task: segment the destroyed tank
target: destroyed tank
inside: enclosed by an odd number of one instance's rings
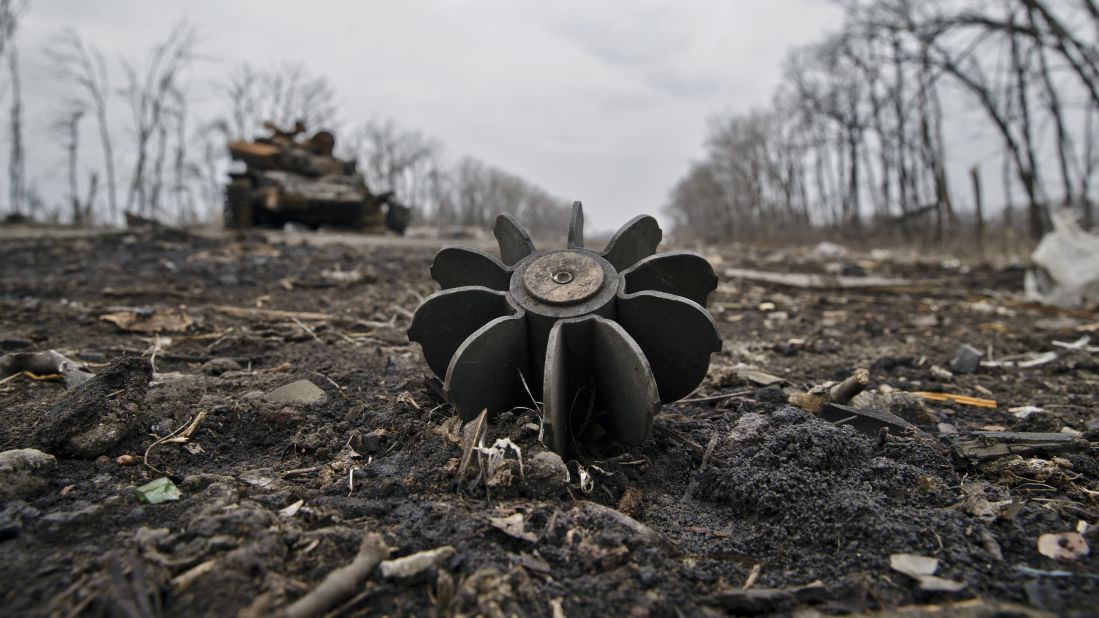
[[[354,160],[345,160],[332,156],[336,140],[331,132],[321,130],[305,140],[298,137],[306,132],[300,121],[291,131],[283,131],[271,123],[264,123],[272,135],[253,140],[231,142],[228,147],[232,159],[243,164],[243,171],[231,171],[225,197],[224,224],[226,228],[241,229],[256,227],[280,228],[289,223],[314,228],[326,227],[350,229],[372,234],[383,234],[386,229],[402,235],[409,224],[410,209],[395,200],[392,192],[371,193]]]

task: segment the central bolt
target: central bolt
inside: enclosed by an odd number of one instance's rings
[[[554,274],[552,278],[556,283],[561,284],[566,284],[570,283],[573,279],[573,274],[567,271],[562,271]]]

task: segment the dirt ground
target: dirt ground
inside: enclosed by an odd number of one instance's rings
[[[436,247],[424,242],[305,243],[298,237],[213,238],[163,230],[54,237],[8,233],[0,243],[0,353],[57,350],[98,376],[72,389],[51,377],[17,372],[0,384],[0,450],[36,448],[55,457],[0,467],[0,593],[4,615],[189,616],[275,615],[355,558],[366,534],[380,534],[392,558],[444,548],[403,573],[379,568],[330,610],[331,615],[550,615],[554,616],[892,613],[906,615],[1099,615],[1099,413],[1098,314],[1047,310],[1020,301],[1023,270],[872,253],[832,256],[808,249],[703,248],[719,275],[732,268],[930,279],[930,285],[861,290],[805,289],[724,276],[710,306],[725,342],[702,386],[685,401],[664,406],[649,440],[636,450],[609,449],[563,467],[538,443],[538,413],[520,409],[491,418],[484,443],[507,437],[517,446],[489,469],[485,455],[463,464],[472,431],[463,430],[405,330],[420,299],[436,289],[427,272]],[[889,410],[918,427],[860,432],[851,421],[829,421],[786,403],[788,395],[850,376],[858,367],[870,370],[869,390],[851,405]],[[977,431],[1058,433],[1067,438],[1029,452],[975,460],[956,448]],[[957,347],[967,342],[985,353],[983,360],[1049,362],[981,367],[971,374],[950,369]],[[919,580],[890,566],[898,553],[937,558],[936,579]],[[163,476],[175,483],[180,499],[153,504],[141,501],[137,488]],[[1086,544],[1090,553],[1053,559],[1039,552],[1039,537],[1060,533],[1062,554]],[[924,399],[917,390],[995,400],[992,408]],[[323,392],[299,387],[296,402],[271,391],[306,379]]]

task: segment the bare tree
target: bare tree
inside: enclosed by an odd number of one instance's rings
[[[78,182],[79,124],[85,112],[83,109],[76,109],[58,121],[57,128],[65,134],[67,138],[66,148],[67,158],[68,180],[72,222],[75,225],[81,225],[84,221],[84,211],[80,197]]]
[[[66,30],[56,38],[56,43],[45,49],[45,55],[50,59],[54,74],[72,87],[70,107],[80,107],[90,110],[95,116],[102,151],[107,190],[108,221],[116,221],[119,215],[118,208],[117,186],[113,144],[108,119],[108,105],[110,89],[107,67],[102,54],[95,46],[86,44],[76,31]]]
[[[375,191],[393,191],[401,203],[415,207],[430,208],[429,202],[434,192],[431,185],[437,177],[436,171],[441,154],[441,147],[438,142],[414,130],[403,129],[391,121],[369,121],[355,128],[343,150],[357,160],[369,186]]]
[[[12,211],[17,214],[21,212],[25,196],[25,156],[23,140],[23,118],[21,81],[17,49],[13,42],[9,41],[8,49],[9,71],[11,87],[10,134],[11,141],[9,163],[9,192]]]
[[[184,21],[174,27],[166,40],[153,48],[146,66],[141,73],[132,63],[124,62],[125,86],[121,93],[129,105],[135,138],[135,158],[125,208],[130,211],[136,203],[142,213],[153,217],[157,216],[158,192],[149,193],[155,187],[159,189],[158,180],[149,177],[150,157],[155,157],[162,149],[166,119],[171,113],[172,98],[179,87],[182,74],[197,57],[198,36],[196,31]],[[156,146],[157,152],[150,152]]]
[[[323,76],[311,74],[302,64],[285,64],[266,69],[259,69],[245,62],[232,72],[223,87],[229,107],[225,124],[232,139],[251,139],[262,130],[264,122],[272,122],[281,127],[291,127],[298,121],[311,130],[337,130],[337,111],[335,91],[330,81]]]

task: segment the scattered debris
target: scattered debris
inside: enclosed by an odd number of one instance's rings
[[[742,367],[734,368],[735,375],[739,378],[764,387],[779,384],[787,383],[786,379],[760,370]]]
[[[917,391],[912,394],[929,400],[940,402],[954,402],[962,405],[985,408],[996,408],[998,404],[995,400],[986,399],[951,393]]]
[[[502,531],[509,536],[518,539],[529,542],[535,542],[538,538],[536,534],[530,532],[525,529],[525,521],[522,513],[517,512],[505,517],[495,517],[489,518],[489,523],[494,527]]]
[[[1058,560],[1074,560],[1089,554],[1089,545],[1080,532],[1047,533],[1040,536],[1037,541],[1037,550],[1043,555]]]
[[[624,490],[616,506],[617,510],[629,516],[633,517],[636,512],[641,505],[643,496],[642,492],[638,487],[631,485]]]
[[[84,383],[94,375],[82,369],[82,365],[68,358],[53,349],[42,352],[14,352],[0,356],[0,379],[20,373],[26,373],[33,378],[52,375],[59,375],[63,377],[67,388],[72,388]]]
[[[965,511],[983,521],[990,523],[1000,518],[1012,503],[1011,499],[1001,500],[993,502],[988,499],[988,493],[992,486],[987,481],[962,483],[960,489],[965,498],[962,504]]]
[[[451,546],[447,545],[441,547],[382,562],[379,569],[382,576],[386,578],[397,579],[412,579],[437,566],[455,554],[456,550]]]
[[[334,320],[335,316],[329,314],[314,312],[288,311],[271,309],[217,305],[209,308],[215,311],[235,317],[250,319],[273,320],[292,320],[297,319],[303,321],[329,321]]]
[[[891,292],[908,292],[940,289],[944,285],[950,284],[948,280],[938,279],[907,279],[872,276],[851,276],[820,274],[780,272],[773,272],[742,268],[727,268],[722,272],[725,277],[731,279],[744,279],[750,281],[801,289],[832,290],[857,290]]]
[[[861,433],[876,437],[884,427],[899,432],[909,430],[917,430],[915,425],[889,412],[869,408],[859,409],[835,403],[827,403],[820,411],[820,417],[837,425],[849,424]]]
[[[152,504],[157,504],[169,501],[175,501],[180,499],[181,494],[177,486],[168,477],[161,477],[136,488],[136,492],[140,501]]]
[[[860,368],[855,370],[853,374],[841,382],[837,383],[827,383],[815,387],[806,393],[797,393],[789,395],[789,402],[808,412],[818,413],[826,403],[848,404],[857,395],[863,391],[869,383],[869,370]]]
[[[957,373],[966,374],[970,374],[976,371],[980,366],[980,361],[983,356],[982,352],[976,348],[968,344],[962,344],[958,349],[953,359],[950,364],[952,370]]]
[[[894,570],[909,576],[915,580],[923,576],[934,574],[938,566],[938,559],[921,555],[902,553],[890,554],[890,567]]]
[[[922,590],[938,592],[958,592],[966,587],[965,583],[938,577],[934,575],[938,567],[938,559],[921,555],[900,553],[890,555],[890,567],[894,570],[904,574],[918,581]]]
[[[1099,237],[1082,229],[1068,209],[1052,213],[1053,229],[1043,237],[1031,256],[1031,264],[1026,273],[1025,289],[1028,299],[1052,305],[1064,307],[1079,307],[1087,302],[1099,303]]]
[[[322,615],[356,592],[361,584],[380,563],[388,557],[390,549],[379,534],[367,533],[361,542],[358,554],[352,562],[329,573],[318,586],[288,606],[281,614],[287,618],[311,618]]]
[[[184,332],[195,322],[182,308],[122,308],[99,316],[100,320],[114,324],[121,330],[125,332],[145,333],[149,334],[170,332]]]
[[[787,613],[796,606],[817,604],[827,601],[832,594],[822,581],[815,581],[806,585],[783,589],[769,588],[746,588],[725,590],[711,595],[705,599],[708,604],[718,606],[733,615],[751,616],[756,615],[767,615]]]
[[[515,453],[518,463],[520,478],[524,477],[524,470],[521,449],[508,438],[499,438],[489,447],[477,446],[475,448],[479,455],[485,455],[485,460],[481,461],[482,478],[488,487],[509,485],[512,479],[510,468],[504,467],[505,456],[509,450]]]
[[[295,516],[304,504],[304,499],[299,499],[299,500],[284,508],[278,511],[281,518],[291,518]]]
[[[1065,433],[1015,432],[1001,431],[978,431],[969,433],[949,436],[952,448],[958,457],[974,461],[982,461],[1012,455],[1054,454],[1078,451],[1086,451],[1090,444],[1082,438]]]

